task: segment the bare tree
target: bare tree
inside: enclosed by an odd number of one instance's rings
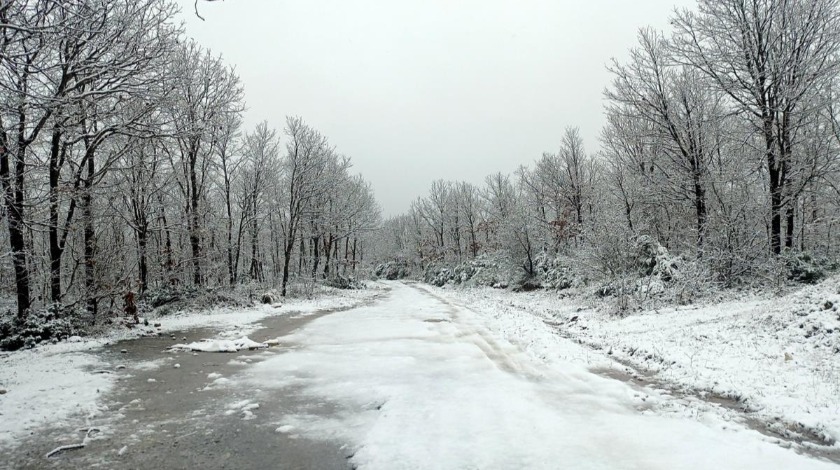
[[[805,2],[793,2],[780,0],[699,0],[697,14],[684,9],[674,17],[676,58],[707,75],[722,92],[727,94],[739,110],[748,116],[762,139],[770,198],[770,246],[773,253],[780,254],[782,246],[782,216],[790,202],[790,175],[797,129],[804,117],[816,111],[821,103],[811,99],[814,93],[824,88],[829,80],[837,74],[839,65],[837,52],[840,48],[840,13],[837,0],[817,0]],[[793,220],[791,212],[788,216],[789,233],[793,231]],[[790,246],[792,241],[789,237],[785,244]]]
[[[287,205],[283,215],[285,240],[283,250],[283,275],[281,283],[281,295],[286,296],[289,277],[290,262],[304,216],[310,208],[310,203],[323,189],[322,177],[327,168],[327,164],[333,152],[326,138],[308,126],[298,117],[289,117],[286,121],[285,133],[288,139],[286,146],[286,153],[282,161],[283,184]]]
[[[217,57],[201,49],[195,42],[189,42],[182,47],[176,60],[179,67],[176,71],[174,98],[169,110],[174,126],[173,130],[178,144],[178,153],[171,156],[173,167],[179,168],[178,184],[185,199],[184,209],[191,252],[192,270],[192,283],[201,286],[203,279],[201,267],[202,253],[201,201],[205,196],[211,169],[215,164],[213,143],[231,114],[238,114],[242,107],[242,90],[237,75]]]
[[[272,177],[279,175],[279,144],[276,132],[268,127],[268,122],[262,122],[256,126],[253,132],[246,134],[243,152],[244,157],[241,182],[242,186],[241,207],[244,222],[248,225],[251,247],[248,273],[252,281],[264,281],[263,269],[264,265],[260,251],[260,223],[264,213],[263,209],[265,204],[270,185],[273,184]]]
[[[632,50],[629,65],[615,63],[611,69],[614,77],[613,87],[605,93],[612,105],[609,111],[613,116],[628,112],[630,117],[649,122],[648,135],[629,137],[633,139],[654,139],[659,143],[658,147],[667,158],[660,161],[653,160],[667,183],[660,188],[670,191],[675,198],[691,201],[695,214],[696,245],[698,254],[702,254],[708,220],[707,195],[710,166],[718,154],[719,132],[718,127],[726,115],[721,108],[721,98],[708,91],[709,87],[693,69],[675,64],[670,57],[667,43],[660,33],[644,28],[639,34],[639,47]]]

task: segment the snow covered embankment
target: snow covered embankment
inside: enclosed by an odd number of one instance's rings
[[[578,362],[599,365],[612,362],[580,345],[552,333],[541,320],[529,314],[508,315],[492,307],[487,315],[440,300],[437,289],[396,285],[390,298],[374,305],[321,317],[282,339],[296,346],[245,368],[242,375],[232,378],[233,387],[246,393],[250,403],[277,398],[277,389],[300,395],[309,406],[288,409],[267,420],[277,433],[319,440],[334,440],[344,444],[350,464],[359,469],[569,468],[582,469],[642,468],[649,469],[827,469],[835,466],[771,444],[758,433],[709,414],[699,417],[661,413],[661,407],[678,400],[653,390],[641,391],[624,383],[593,374]],[[515,345],[499,336],[505,327],[519,339]],[[534,359],[544,353],[547,360]]]
[[[559,299],[552,292],[513,293],[491,289],[435,290],[483,315],[496,318],[496,329],[531,353],[546,360],[556,356],[545,329],[532,323],[535,318],[561,335],[591,346],[594,355],[612,358],[629,365],[673,389],[732,400],[754,417],[768,424],[769,430],[789,438],[840,447],[840,353],[840,277],[835,277],[782,298],[732,302],[649,311],[622,318],[613,317],[602,311],[581,308],[573,299]],[[600,367],[598,358],[580,358],[594,369]]]

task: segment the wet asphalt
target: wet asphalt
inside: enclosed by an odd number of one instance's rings
[[[219,375],[222,379],[233,376],[247,366],[283,352],[288,344],[261,350],[220,353],[171,352],[166,349],[174,344],[196,341],[215,336],[218,330],[200,328],[117,342],[96,353],[110,366],[106,369],[116,375],[116,385],[99,401],[108,408],[94,418],[78,416],[67,426],[34,431],[26,441],[0,458],[0,468],[18,469],[85,468],[120,469],[238,469],[349,469],[353,450],[343,443],[332,440],[314,440],[276,430],[284,415],[302,413],[328,417],[339,411],[329,403],[313,401],[290,388],[263,393],[259,401],[254,401],[254,390],[243,390],[214,383]],[[307,315],[284,315],[267,318],[260,322],[262,328],[248,336],[257,341],[282,337],[332,311],[321,311]],[[87,433],[89,437],[84,448],[65,451],[47,459],[46,454],[59,446],[82,442]],[[232,409],[232,403],[247,400],[260,406],[247,411],[247,404]]]

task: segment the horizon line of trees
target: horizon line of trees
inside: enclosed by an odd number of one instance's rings
[[[505,250],[533,276],[533,259],[541,250],[555,255],[581,249],[611,271],[604,258],[629,248],[635,238],[649,236],[673,253],[706,263],[717,278],[727,283],[755,273],[758,266],[787,252],[805,252],[837,257],[837,226],[840,221],[840,116],[837,98],[840,87],[840,4],[835,0],[788,1],[780,0],[698,0],[696,10],[677,10],[671,18],[672,34],[643,27],[627,61],[614,61],[609,68],[613,81],[605,91],[607,125],[602,129],[599,152],[587,155],[576,128],[566,129],[558,154],[546,153],[529,167],[522,167],[512,175],[489,175],[482,188],[465,182],[435,181],[426,197],[418,198],[406,214],[389,219],[383,224],[381,258],[398,258],[424,265],[438,261],[457,262],[492,251]]]
[[[128,292],[142,294],[151,289],[235,285],[247,282],[279,284],[283,296],[292,277],[326,277],[353,271],[366,250],[365,237],[378,224],[380,211],[367,181],[351,172],[351,160],[337,151],[324,136],[297,117],[288,117],[281,135],[264,122],[243,132],[244,93],[235,69],[185,36],[175,16],[179,8],[170,0],[75,0],[67,3],[48,0],[19,0],[0,3],[0,184],[3,195],[0,219],[5,227],[0,237],[5,252],[0,261],[0,287],[4,296],[14,295],[16,315],[22,320],[32,309],[49,308],[59,314],[67,308],[81,307],[94,320],[105,303],[110,310]]]

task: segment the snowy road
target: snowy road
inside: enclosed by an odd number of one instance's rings
[[[374,303],[344,311],[307,317],[279,317],[262,322],[264,328],[251,334],[256,340],[277,337],[281,346],[265,350],[223,354],[215,353],[163,352],[164,338],[147,338],[121,343],[102,353],[104,362],[128,361],[145,366],[132,368],[102,403],[112,411],[106,419],[90,423],[103,431],[85,448],[46,462],[43,454],[76,429],[54,429],[37,436],[9,457],[10,468],[226,468],[499,469],[801,469],[838,468],[833,464],[802,455],[772,443],[756,432],[723,420],[668,417],[660,411],[671,398],[590,372],[585,364],[561,359],[586,354],[581,346],[559,339],[564,354],[542,361],[501,338],[485,314],[440,298],[432,288],[390,282],[391,293]],[[207,330],[187,332],[190,341],[213,334]]]
[[[391,296],[378,304],[322,317],[283,340],[294,349],[247,368],[237,379],[237,384],[263,390],[253,398],[267,401],[274,391],[293,388],[311,400],[329,403],[340,411],[328,416],[303,412],[277,417],[284,431],[316,439],[335,439],[353,449],[351,462],[358,467],[376,469],[475,468],[678,469],[685,468],[780,469],[837,468],[832,464],[806,457],[762,440],[759,434],[732,424],[663,417],[650,409],[644,397],[625,383],[598,376],[579,366],[554,362],[548,367],[491,334],[479,313],[445,302],[423,287],[394,284]]]

